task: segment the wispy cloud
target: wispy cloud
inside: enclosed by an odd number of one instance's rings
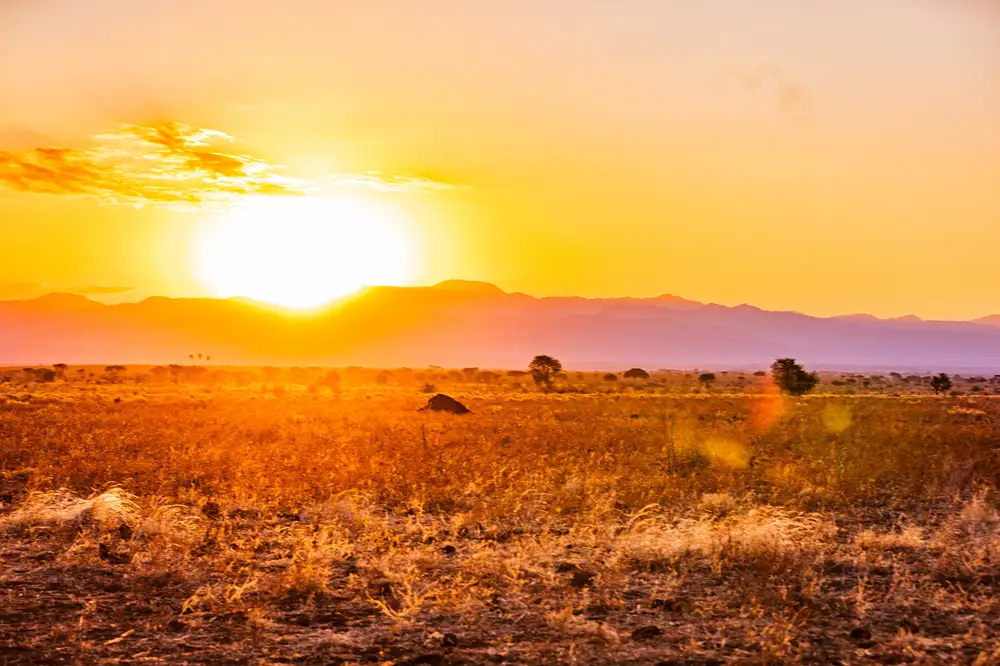
[[[786,117],[797,124],[806,124],[811,120],[813,108],[812,96],[807,88],[794,80],[782,69],[775,65],[767,65],[754,69],[733,68],[720,73],[720,79],[738,82],[745,90],[755,93],[762,90],[773,94],[779,108]]]
[[[308,183],[279,175],[280,168],[257,158],[231,151],[234,139],[222,132],[195,128],[179,123],[166,123],[155,126],[125,126],[115,131],[94,137],[99,143],[96,147],[82,150],[48,147],[35,149],[19,154],[0,152],[0,185],[20,191],[44,194],[91,196],[110,203],[129,205],[155,204],[176,207],[193,207],[228,203],[237,197],[254,194],[305,194]]]
[[[330,175],[329,180],[333,185],[343,187],[361,187],[390,192],[404,192],[427,191],[456,189],[463,186],[422,177],[397,175],[384,175],[377,171],[362,173],[351,173]]]
[[[336,174],[320,182],[289,177],[282,174],[282,167],[237,150],[237,140],[224,132],[171,122],[151,126],[131,125],[94,137],[96,145],[88,149],[42,147],[19,153],[0,151],[0,187],[40,194],[88,196],[108,203],[133,206],[154,205],[185,209],[228,205],[240,198],[251,195],[300,195],[320,193],[331,187],[365,187],[397,192],[451,189],[453,185],[422,178],[400,175],[387,176],[374,172],[359,174]]]

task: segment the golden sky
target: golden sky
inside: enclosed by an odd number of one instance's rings
[[[408,280],[421,284],[454,277],[484,280],[533,295],[650,296],[666,292],[705,301],[827,314],[870,312],[884,317],[912,313],[931,318],[973,318],[1000,310],[1000,19],[1000,3],[990,0],[483,0],[171,0],[0,0],[0,214],[5,252],[0,267],[0,298],[29,294],[39,286],[112,298],[212,293],[195,267],[199,241],[226,210],[251,198],[349,197],[389,211],[408,228],[416,258]]]

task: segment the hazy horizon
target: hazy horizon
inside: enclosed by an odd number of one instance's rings
[[[819,318],[871,317],[887,321],[916,317],[929,322],[972,322],[1000,315],[991,312],[967,319],[928,319],[912,313],[896,316],[881,317],[867,312],[845,312],[830,314],[821,314],[799,310],[772,310],[749,303],[698,301],[676,293],[663,293],[650,296],[635,296],[627,294],[590,297],[570,293],[536,294],[504,288],[501,284],[458,277],[452,277],[435,282],[394,285],[369,284],[345,295],[303,311],[303,316],[337,307],[338,303],[350,300],[364,294],[366,290],[387,287],[412,288],[429,288],[441,286],[447,283],[468,283],[494,287],[509,295],[525,295],[535,299],[579,299],[600,301],[627,300],[645,300],[652,301],[666,297],[707,305],[714,305],[730,308],[747,306],[773,312],[791,312]],[[96,285],[80,288],[63,285],[50,286],[36,283],[21,283],[5,292],[0,292],[0,302],[32,300],[46,296],[67,294],[81,296],[98,303],[113,305],[124,303],[139,303],[150,298],[203,298],[223,300],[242,300],[255,302],[263,306],[281,310],[286,308],[246,295],[235,294],[231,296],[221,297],[202,294],[189,296],[179,295],[139,293],[135,290],[112,286]]]
[[[522,293],[508,293],[488,283],[450,283],[433,288],[372,288],[317,310],[291,310],[254,300],[150,298],[137,303],[101,304],[81,296],[0,302],[0,355],[7,363],[182,363],[193,351],[209,355],[217,364],[398,367],[519,367],[540,351],[558,356],[568,367],[611,369],[618,367],[760,368],[779,357],[799,358],[816,368],[976,371],[993,375],[1000,366],[1000,316],[976,321],[926,321],[918,318],[880,319],[869,317],[818,318],[803,313],[699,303],[676,297],[645,299],[536,298]]]

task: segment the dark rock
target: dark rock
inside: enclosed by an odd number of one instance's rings
[[[851,631],[849,635],[851,639],[858,641],[871,639],[872,636],[871,631],[864,627],[857,627]]]
[[[439,666],[445,664],[445,658],[442,654],[431,653],[419,655],[401,663],[411,666]]]
[[[177,633],[186,631],[188,629],[187,625],[183,622],[175,618],[170,620],[164,625],[164,629],[170,632]]]
[[[850,638],[861,648],[865,649],[873,647],[876,643],[872,638],[872,635],[870,630],[864,627],[857,627],[849,633]]]
[[[588,586],[596,577],[596,573],[584,570],[580,570],[574,573],[570,582],[571,586],[578,588],[582,588]]]
[[[202,508],[204,515],[210,519],[217,519],[221,514],[221,506],[216,502],[212,500],[206,502]]]
[[[600,619],[608,616],[610,612],[609,607],[602,603],[598,602],[589,604],[585,609],[585,614],[588,619]]]
[[[417,411],[442,411],[454,414],[466,414],[471,411],[455,399],[443,394],[437,394],[428,400],[427,405]]]
[[[99,546],[99,555],[100,559],[111,564],[125,564],[131,561],[131,556],[127,553],[112,551],[106,543],[101,543]]]
[[[312,617],[307,613],[294,613],[286,616],[286,620],[291,624],[304,627],[308,627],[312,625]]]
[[[634,630],[631,635],[632,640],[641,641],[651,640],[655,638],[660,637],[663,633],[660,628],[654,625],[640,627]]]
[[[596,578],[596,573],[583,569],[580,565],[570,562],[560,562],[555,564],[554,569],[559,573],[572,573],[572,577],[570,583],[572,587],[582,588],[586,586]]]
[[[375,597],[390,598],[394,596],[398,587],[396,583],[386,579],[381,579],[371,583],[369,586],[370,593]]]
[[[458,638],[456,634],[452,633],[445,633],[442,639],[442,646],[447,647],[454,647],[458,645]]]
[[[686,612],[691,610],[692,606],[691,601],[686,599],[666,598],[657,598],[650,602],[651,609],[673,612]]]

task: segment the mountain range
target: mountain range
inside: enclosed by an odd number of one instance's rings
[[[768,311],[748,305],[731,307],[697,302],[670,295],[648,298],[533,297],[522,293],[507,293],[492,284],[452,280],[428,287],[373,287],[311,314],[290,312],[245,299],[178,298],[154,297],[139,302],[108,305],[75,294],[51,294],[28,300],[0,301],[0,364],[183,363],[191,353],[204,353],[220,364],[414,366],[523,368],[534,354],[551,354],[573,369],[670,368],[763,368],[777,357],[792,356],[812,367],[829,369],[1000,372],[1000,314],[973,321],[925,321],[913,316],[883,320],[870,315],[817,317],[795,312]]]

